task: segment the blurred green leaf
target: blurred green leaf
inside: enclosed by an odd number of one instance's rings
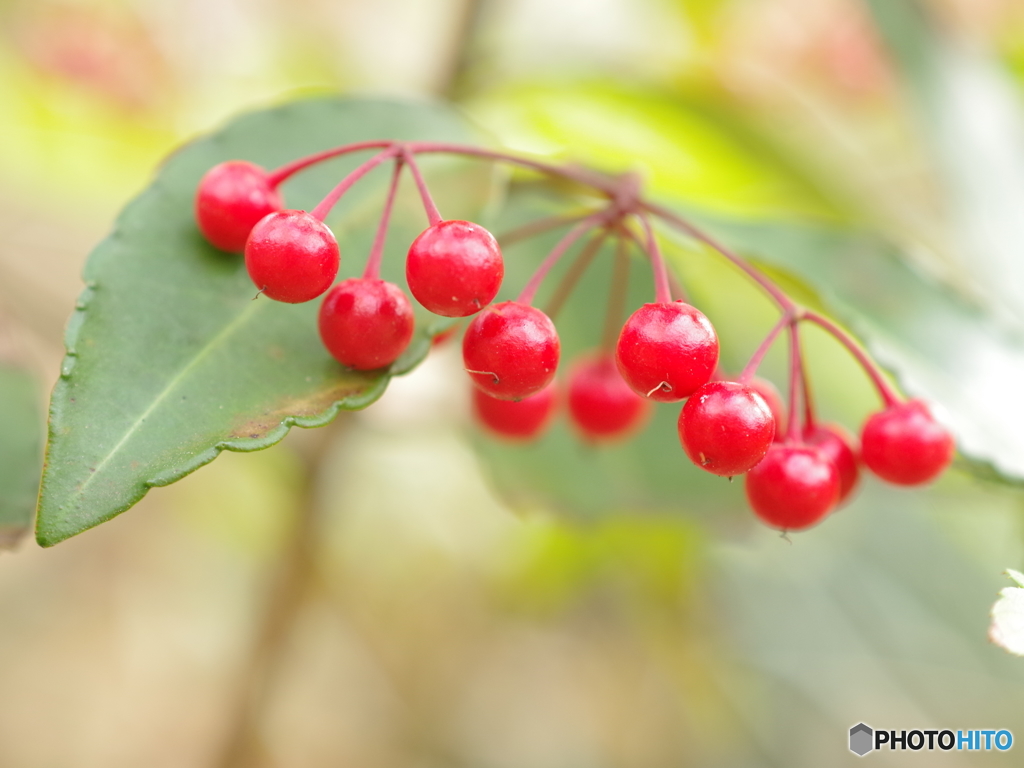
[[[968,287],[1015,323],[1018,328],[1024,328],[1024,262],[1019,258],[1024,246],[1024,104],[1010,72],[989,52],[954,39],[922,3],[865,0],[904,77],[919,113],[918,127],[935,160],[944,188],[946,215],[951,231],[951,239],[967,276]]]
[[[43,420],[38,401],[39,394],[35,379],[23,368],[0,362],[0,550],[13,547],[30,527],[37,497],[42,461]]]
[[[857,511],[839,511],[827,523],[803,534],[793,546],[783,546],[771,531],[755,532],[748,541],[724,544],[708,556],[714,572],[715,595],[728,633],[720,653],[734,653],[757,678],[756,686],[735,689],[734,696],[754,694],[758,698],[735,703],[756,716],[760,732],[776,766],[840,765],[849,758],[842,735],[855,722],[935,724],[956,729],[963,722],[998,722],[1015,732],[1024,724],[1017,702],[1024,671],[1020,661],[985,642],[986,612],[998,589],[1007,583],[992,562],[1019,551],[1015,497],[1000,489],[979,490],[974,484],[950,482],[941,487],[900,495],[867,486]],[[837,734],[819,749],[797,754],[788,735],[810,722],[821,732]],[[1000,762],[1013,766],[1017,759],[1007,754]]]
[[[877,360],[894,374],[907,394],[925,397],[943,407],[967,462],[963,466],[985,478],[1017,483],[1024,479],[1024,410],[1006,405],[1013,402],[1024,363],[1024,339],[1009,330],[989,312],[910,266],[909,261],[894,245],[868,233],[781,223],[748,223],[698,215],[697,220],[733,248],[758,261],[791,272],[816,291],[833,315],[845,322],[866,345]]]
[[[309,153],[347,142],[384,138],[477,141],[477,136],[457,113],[441,106],[323,97],[244,116],[217,133],[186,146],[170,158],[151,187],[125,209],[112,233],[92,254],[84,271],[87,287],[67,328],[67,356],[50,405],[50,436],[37,525],[37,540],[46,547],[113,517],[136,503],[151,487],[167,485],[214,459],[221,450],[252,451],[278,443],[293,425],[313,428],[330,422],[340,409],[362,408],[381,395],[390,377],[386,372],[352,373],[335,362],[321,345],[316,324],[317,301],[297,306],[256,299],[241,257],[216,251],[200,237],[193,220],[192,199],[202,173],[220,161],[244,157],[271,168]],[[375,231],[386,174],[382,171],[347,195],[328,222],[337,233],[343,256],[342,277],[359,272]],[[471,216],[487,201],[492,179],[485,164],[438,160],[424,164],[448,215]],[[307,210],[364,157],[339,158],[291,179],[283,188],[288,206]],[[383,276],[402,283],[400,254],[426,223],[409,196],[397,209]],[[420,322],[417,338],[390,373],[401,373],[416,364],[429,349],[430,322]]]
[[[1024,345],[978,307],[911,268],[892,244],[867,232],[783,222],[746,221],[692,213],[688,216],[726,244],[799,289],[799,297],[846,323],[884,366],[894,373],[907,394],[926,397],[943,407],[966,458],[962,465],[984,477],[1014,484],[1024,478],[1024,426],[1020,409],[1008,413],[1005,407],[1024,369]],[[693,467],[680,450],[676,428],[679,405],[659,405],[646,430],[626,443],[595,447],[584,445],[561,418],[537,444],[514,446],[481,435],[476,443],[501,494],[517,505],[541,504],[584,517],[631,510],[682,510],[713,519],[742,506],[742,493],[723,480]],[[597,259],[556,320],[563,345],[563,372],[576,355],[598,346],[603,309],[611,277],[610,245]],[[520,286],[558,238],[557,232],[508,249],[506,287]],[[697,258],[691,242],[662,226],[668,240],[684,247],[670,259],[698,307],[706,305],[702,298],[724,290],[717,278],[711,282],[686,269],[685,260]],[[549,213],[554,204],[514,193],[505,214],[512,223]],[[648,268],[638,258],[633,265],[627,305],[632,309],[653,298]],[[732,309],[742,321],[752,317],[743,301],[732,301]],[[721,330],[724,360],[738,359]]]
[[[729,6],[728,0],[675,0],[674,4],[689,23],[692,32],[697,42],[704,46],[713,45],[717,40],[720,30],[722,17]]]
[[[692,93],[678,94],[634,82],[628,86],[609,82],[573,81],[563,84],[525,84],[493,92],[470,105],[471,111],[507,145],[532,151],[565,153],[574,161],[586,163],[613,173],[639,169],[649,189],[692,204],[735,215],[775,217],[793,213],[821,218],[844,219],[845,215],[827,190],[775,146],[749,119],[722,101]]]
[[[603,589],[629,593],[632,605],[650,604],[677,607],[694,584],[705,546],[699,528],[677,517],[653,517],[645,519],[613,516],[594,526],[578,526],[548,520],[532,521],[521,530],[513,548],[512,565],[501,573],[500,584],[507,597],[522,609],[545,613],[555,611]]]

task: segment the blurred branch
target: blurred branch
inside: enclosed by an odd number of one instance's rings
[[[298,441],[307,469],[296,518],[289,539],[282,548],[275,582],[268,591],[263,613],[250,654],[241,669],[234,713],[223,750],[214,763],[218,768],[257,768],[268,763],[260,735],[261,721],[273,694],[284,658],[288,640],[309,594],[314,575],[318,526],[318,501],[316,497],[329,446],[352,417],[350,412],[341,412],[336,420],[326,428],[296,433],[308,439]]]
[[[440,71],[436,89],[439,96],[455,101],[466,91],[467,74],[474,64],[476,56],[475,43],[481,26],[486,0],[461,0],[461,6],[456,12],[452,41]]]

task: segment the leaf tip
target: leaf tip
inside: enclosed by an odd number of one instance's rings
[[[35,538],[38,545],[43,548],[49,548],[68,538],[68,536],[63,536],[37,527],[35,534]]]

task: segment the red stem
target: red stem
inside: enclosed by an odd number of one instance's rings
[[[814,428],[816,421],[814,410],[812,393],[809,380],[808,367],[805,359],[801,356],[801,382],[804,399],[804,423],[803,428],[805,434],[809,432]]]
[[[368,260],[363,275],[363,279],[378,279],[386,237],[404,161],[400,157],[396,159],[393,173],[379,224]]]
[[[666,264],[656,240],[649,218],[643,214],[639,214],[639,218],[644,229],[646,237],[645,249],[649,255],[651,262],[655,285],[655,303],[672,303],[672,297]]]
[[[562,167],[501,152],[460,145],[434,142],[411,142],[406,145],[408,151],[418,154],[427,153],[448,153],[510,163],[546,174],[560,177],[597,190],[610,197],[614,197],[618,187],[615,179],[585,168],[571,167]]]
[[[447,153],[509,163],[545,174],[562,178],[590,188],[614,201],[614,210],[620,215],[637,213],[645,230],[656,286],[656,301],[672,301],[667,269],[646,213],[656,216],[671,226],[713,249],[735,265],[763,289],[790,319],[792,337],[797,350],[799,343],[793,319],[813,322],[830,333],[845,346],[867,373],[887,406],[900,402],[900,398],[886,381],[878,368],[855,341],[831,321],[813,312],[804,312],[773,282],[747,261],[683,218],[665,207],[644,201],[632,194],[623,196],[623,181],[583,168],[558,166],[487,149],[437,142],[415,142],[374,141],[356,143],[324,151],[293,162],[274,171],[269,176],[270,183],[276,185],[292,174],[323,160],[361,150],[379,148],[385,150],[354,170],[314,209],[313,215],[322,220],[342,194],[367,172],[390,157],[401,153],[411,168],[432,225],[442,220],[413,158],[414,153]],[[591,221],[589,216],[568,234],[544,262],[519,299],[530,300],[544,275]],[[797,354],[793,362],[800,365],[797,375],[802,383],[806,378],[801,359]],[[811,415],[810,404],[806,402],[808,419]],[[797,420],[791,419],[791,433]]]
[[[686,303],[690,303],[688,294],[675,272],[669,272],[668,276],[671,292],[672,300],[680,300]]]
[[[587,212],[570,215],[555,215],[536,220],[497,235],[496,238],[503,249],[529,238],[555,229],[575,223],[592,214],[594,212]]]
[[[799,328],[797,323],[793,322],[789,324],[790,338],[790,364],[789,417],[788,431],[786,437],[786,443],[800,442],[801,436],[800,421],[797,415],[802,381],[801,377],[802,359],[799,336]]]
[[[319,162],[338,156],[367,149],[378,148],[387,150],[396,149],[410,154],[447,153],[509,163],[550,175],[560,177],[594,189],[609,197],[614,197],[618,189],[617,179],[585,168],[573,167],[563,167],[506,153],[463,145],[438,142],[403,142],[382,140],[355,143],[334,148],[299,159],[271,172],[268,178],[272,184],[278,184],[289,176]]]
[[[770,331],[758,347],[741,373],[737,380],[741,383],[746,383],[755,375],[758,368],[769,349],[778,336],[786,327],[794,322],[794,314],[786,311],[777,323]]]
[[[311,216],[323,221],[335,204],[348,189],[367,173],[371,170],[398,153],[396,149],[392,147],[376,155],[359,166],[347,175],[311,212]]]
[[[407,148],[403,152],[403,158],[407,162],[412,173],[419,191],[428,220],[430,226],[432,227],[440,223],[443,219],[438,210],[431,196],[428,188],[418,165],[415,160],[414,155],[412,150]]]
[[[545,276],[564,254],[580,237],[606,219],[609,214],[605,210],[586,218],[581,221],[566,234],[556,245],[540,265],[523,289],[517,300],[519,303],[531,304],[535,294]]]
[[[608,235],[607,230],[592,238],[582,249],[558,285],[544,310],[550,319],[554,320],[567,300],[570,294],[594,259]]]
[[[669,271],[668,276],[673,301],[677,299],[689,303],[688,294],[674,272]],[[646,248],[644,243],[630,228],[623,226],[621,230],[642,252],[647,253]]]
[[[764,289],[783,311],[792,312],[796,311],[796,305],[786,294],[767,277],[745,260],[681,217],[669,210],[661,206],[645,202],[641,205],[645,210],[685,233],[715,250],[743,271],[763,289]]]
[[[268,181],[272,187],[276,187],[292,175],[313,165],[331,158],[368,149],[385,149],[394,146],[394,141],[370,141],[351,144],[326,150],[291,162],[276,169],[268,174]]]
[[[600,348],[601,354],[609,357],[613,356],[622,325],[628,291],[629,273],[630,266],[627,240],[620,235],[617,239],[612,279]]]
[[[887,408],[901,402],[901,398],[886,381],[881,371],[857,342],[834,323],[826,318],[814,312],[804,311],[800,318],[816,324],[825,330],[843,344],[865,371],[879,393]]]

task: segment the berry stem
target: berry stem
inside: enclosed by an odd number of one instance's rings
[[[645,210],[679,230],[710,247],[730,261],[745,273],[766,292],[784,312],[794,312],[797,308],[795,303],[773,282],[766,276],[741,257],[683,218],[663,207],[655,204],[645,202],[641,205]]]
[[[269,173],[267,179],[271,187],[276,187],[292,175],[320,162],[339,156],[369,149],[387,149],[395,146],[392,140],[360,142],[333,148],[298,159],[280,167]]]
[[[592,214],[593,212],[581,213],[583,214],[565,215],[554,215],[533,221],[506,232],[496,237],[502,248],[508,247],[522,241],[560,227],[575,223]]]
[[[801,437],[800,421],[797,416],[802,382],[802,355],[799,336],[799,325],[795,322],[789,323],[790,340],[789,420],[788,429],[785,442],[792,443],[800,442]]]
[[[406,151],[411,154],[438,153],[453,154],[513,164],[552,176],[557,176],[596,190],[611,198],[615,195],[618,185],[616,180],[606,175],[581,167],[563,167],[506,153],[469,146],[436,142],[412,142],[402,143],[391,140],[381,140],[354,143],[333,148],[298,159],[271,172],[268,176],[271,185],[277,185],[293,174],[320,162],[339,156],[368,149],[377,149]]]
[[[653,228],[648,217],[641,213],[638,217],[644,229],[646,238],[644,248],[650,257],[655,285],[655,303],[668,304],[672,302],[672,296],[666,264],[654,234]]]
[[[611,356],[614,351],[618,337],[622,327],[622,319],[625,309],[628,291],[629,263],[628,247],[627,240],[620,234],[616,242],[616,248],[611,288],[602,336],[600,349],[603,354]]]
[[[669,272],[668,276],[671,292],[671,296],[673,300],[680,300],[686,303],[690,303],[689,301],[688,294],[675,272]]]
[[[843,344],[868,375],[882,399],[887,408],[901,402],[901,398],[885,379],[881,371],[864,350],[852,337],[828,319],[814,312],[805,310],[801,315],[801,319],[814,323],[822,328]]]
[[[801,356],[801,382],[804,400],[804,423],[803,428],[805,433],[811,431],[814,427],[816,423],[816,419],[814,410],[812,393],[810,385],[807,361]]]
[[[340,198],[361,178],[371,170],[398,153],[397,149],[391,147],[369,159],[352,171],[311,211],[311,215],[322,222]]]
[[[392,178],[390,183],[380,221],[363,275],[363,279],[378,279],[389,224],[392,213],[403,166],[403,158],[397,157],[395,163]]]
[[[337,201],[359,178],[388,158],[400,155],[411,168],[432,226],[442,220],[412,155],[427,153],[445,153],[507,163],[574,182],[608,198],[612,203],[612,209],[583,218],[549,256],[522,294],[531,299],[540,281],[560,255],[599,217],[606,220],[631,213],[637,214],[646,233],[645,248],[651,257],[656,287],[656,302],[671,301],[673,293],[669,275],[647,214],[655,216],[674,228],[711,248],[731,262],[763,289],[788,317],[788,322],[807,320],[820,326],[840,341],[863,367],[887,405],[900,402],[900,398],[885,380],[879,369],[855,341],[828,319],[816,313],[801,310],[777,285],[755,267],[689,221],[663,206],[645,201],[639,195],[636,179],[632,177],[617,178],[576,166],[559,166],[506,153],[469,146],[436,142],[369,141],[351,144],[323,151],[285,165],[269,174],[269,182],[275,186],[291,175],[316,163],[338,156],[368,149],[384,149],[380,153],[356,168],[312,211],[313,215],[322,220]],[[526,237],[569,223],[572,219],[552,217],[509,234],[512,238]]]
[[[682,284],[674,272],[669,271],[668,276],[672,300],[677,299],[689,303],[688,295]],[[624,225],[618,230],[631,240],[642,251],[646,252],[645,245],[632,229]]]
[[[434,142],[411,142],[406,145],[408,151],[419,154],[428,153],[448,153],[502,162],[506,162],[552,176],[557,176],[596,190],[611,198],[615,196],[618,189],[618,183],[616,179],[586,168],[571,166],[563,167],[506,153],[463,145]]]
[[[746,383],[753,377],[766,354],[780,333],[788,326],[793,324],[795,316],[792,312],[787,311],[770,331],[751,357],[738,378],[739,383]]]
[[[594,259],[607,237],[607,232],[602,232],[586,243],[570,266],[565,275],[556,288],[553,295],[544,311],[553,321],[559,313],[579,281]]]
[[[531,304],[535,294],[546,275],[565,253],[580,237],[606,219],[609,215],[607,211],[603,211],[583,219],[560,240],[540,265],[523,289],[517,300],[521,304]]]
[[[444,221],[434,202],[411,149],[407,148],[403,150],[403,158],[408,165],[413,175],[417,187],[421,197],[428,220],[429,226],[432,227]]]

